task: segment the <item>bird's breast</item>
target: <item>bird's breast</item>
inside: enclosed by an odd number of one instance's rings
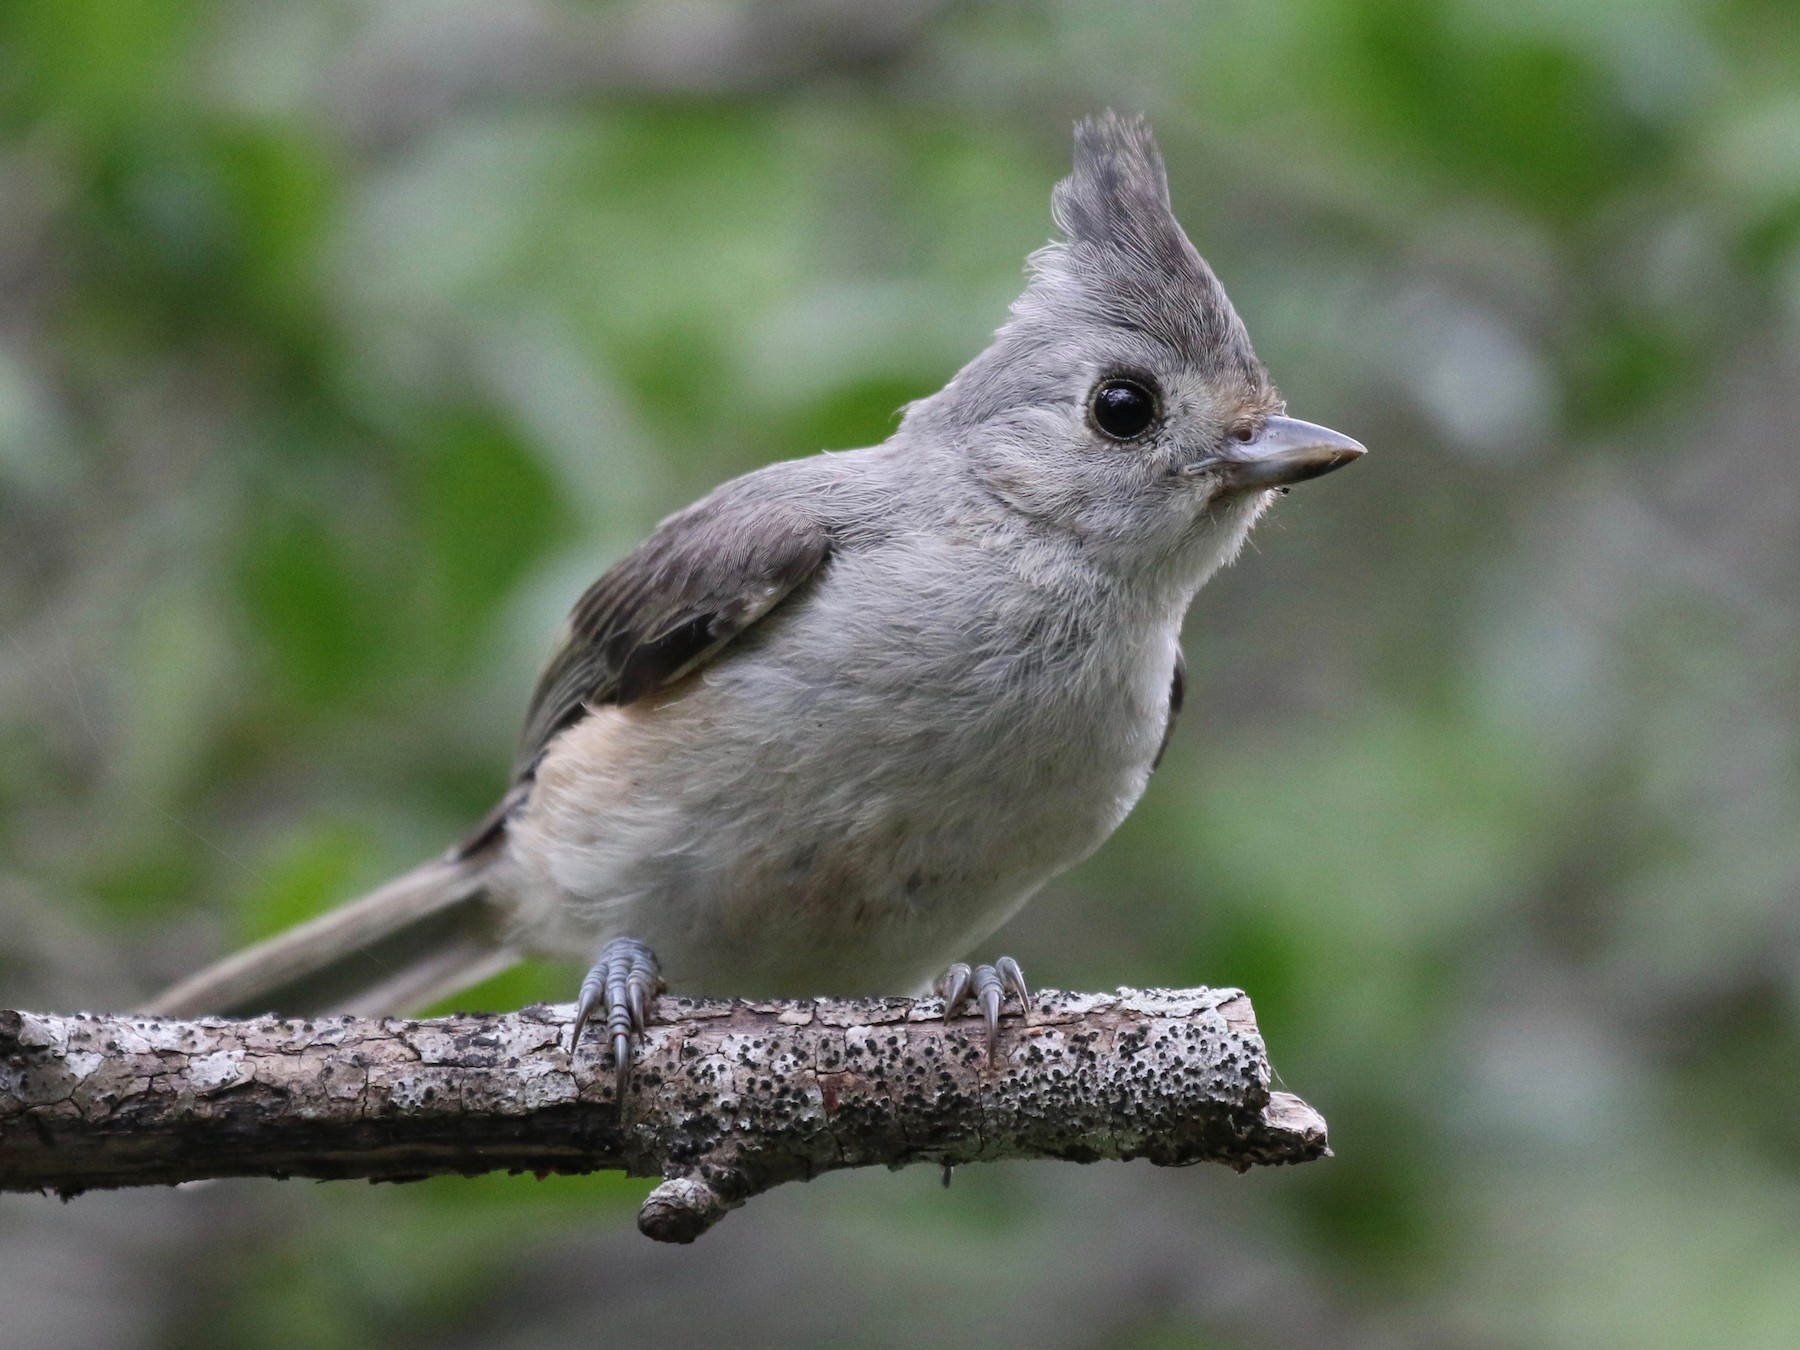
[[[991,932],[1047,878],[1086,856],[1112,832],[1141,791],[1161,735],[1175,650],[1171,626],[1098,624],[999,590],[972,607],[966,575],[934,596],[934,574],[915,566],[884,576],[836,568],[807,603],[779,611],[736,651],[652,701],[593,712],[552,743],[512,836],[522,920],[540,945],[582,950],[601,938],[628,932],[657,948],[675,986],[724,993],[901,991]]]

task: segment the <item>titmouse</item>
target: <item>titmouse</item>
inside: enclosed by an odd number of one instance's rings
[[[669,519],[580,598],[533,697],[510,792],[463,844],[361,899],[209,968],[165,993],[150,1010],[170,1015],[397,1011],[447,996],[531,953],[591,960],[569,1044],[590,1018],[603,1019],[623,1088],[633,1044],[662,988],[719,996],[838,995],[915,990],[989,936],[1050,878],[1094,852],[1135,804],[1160,756],[1183,696],[1179,628],[1197,589],[1235,554],[1278,490],[1342,466],[1365,452],[1355,440],[1289,416],[1222,287],[1173,218],[1162,160],[1145,122],[1106,114],[1077,126],[1073,174],[1054,189],[1053,217],[1063,236],[1031,256],[1028,284],[992,343],[938,392],[911,405],[885,444],[773,464],[732,481]],[[993,1037],[1005,995],[1027,996],[1019,966],[1004,957],[989,967],[952,966],[940,985],[951,1015],[973,998]]]

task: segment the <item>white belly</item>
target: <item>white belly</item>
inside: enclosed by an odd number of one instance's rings
[[[779,619],[780,627],[664,695],[623,708],[600,708],[563,734],[543,759],[529,802],[509,830],[511,862],[499,885],[515,902],[521,947],[588,960],[605,939],[628,934],[651,945],[676,991],[725,995],[893,993],[916,988],[995,930],[1050,877],[1091,853],[1117,826],[1142,791],[1162,730],[1176,646],[1172,620],[1076,647],[994,641],[991,661],[970,653],[967,633],[897,632],[889,622],[826,626],[811,605]],[[819,669],[847,671],[849,679],[821,683]]]

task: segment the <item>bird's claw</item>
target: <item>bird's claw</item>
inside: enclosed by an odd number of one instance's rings
[[[996,1061],[998,1053],[998,1032],[1001,1012],[1006,993],[1016,994],[1022,1011],[1029,1007],[1029,991],[1018,962],[1010,956],[1002,956],[992,965],[983,964],[973,967],[963,961],[952,964],[937,983],[937,991],[944,1000],[946,1021],[954,1016],[967,1004],[972,1003],[980,1012],[986,1024],[988,1056],[990,1064]]]
[[[584,1026],[596,1012],[602,1013],[615,1061],[616,1096],[622,1100],[630,1072],[633,1051],[647,1025],[649,1000],[665,990],[654,955],[644,943],[631,938],[618,938],[608,942],[583,980],[569,1041],[569,1054],[575,1054]]]

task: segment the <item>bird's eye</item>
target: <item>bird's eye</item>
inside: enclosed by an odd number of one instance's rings
[[[1114,439],[1125,440],[1139,436],[1156,420],[1158,403],[1153,392],[1138,381],[1113,377],[1099,384],[1092,395],[1090,413],[1094,425],[1104,434]]]
[[[1239,423],[1230,430],[1229,434],[1232,439],[1240,443],[1248,444],[1255,439],[1256,428],[1249,423]]]

